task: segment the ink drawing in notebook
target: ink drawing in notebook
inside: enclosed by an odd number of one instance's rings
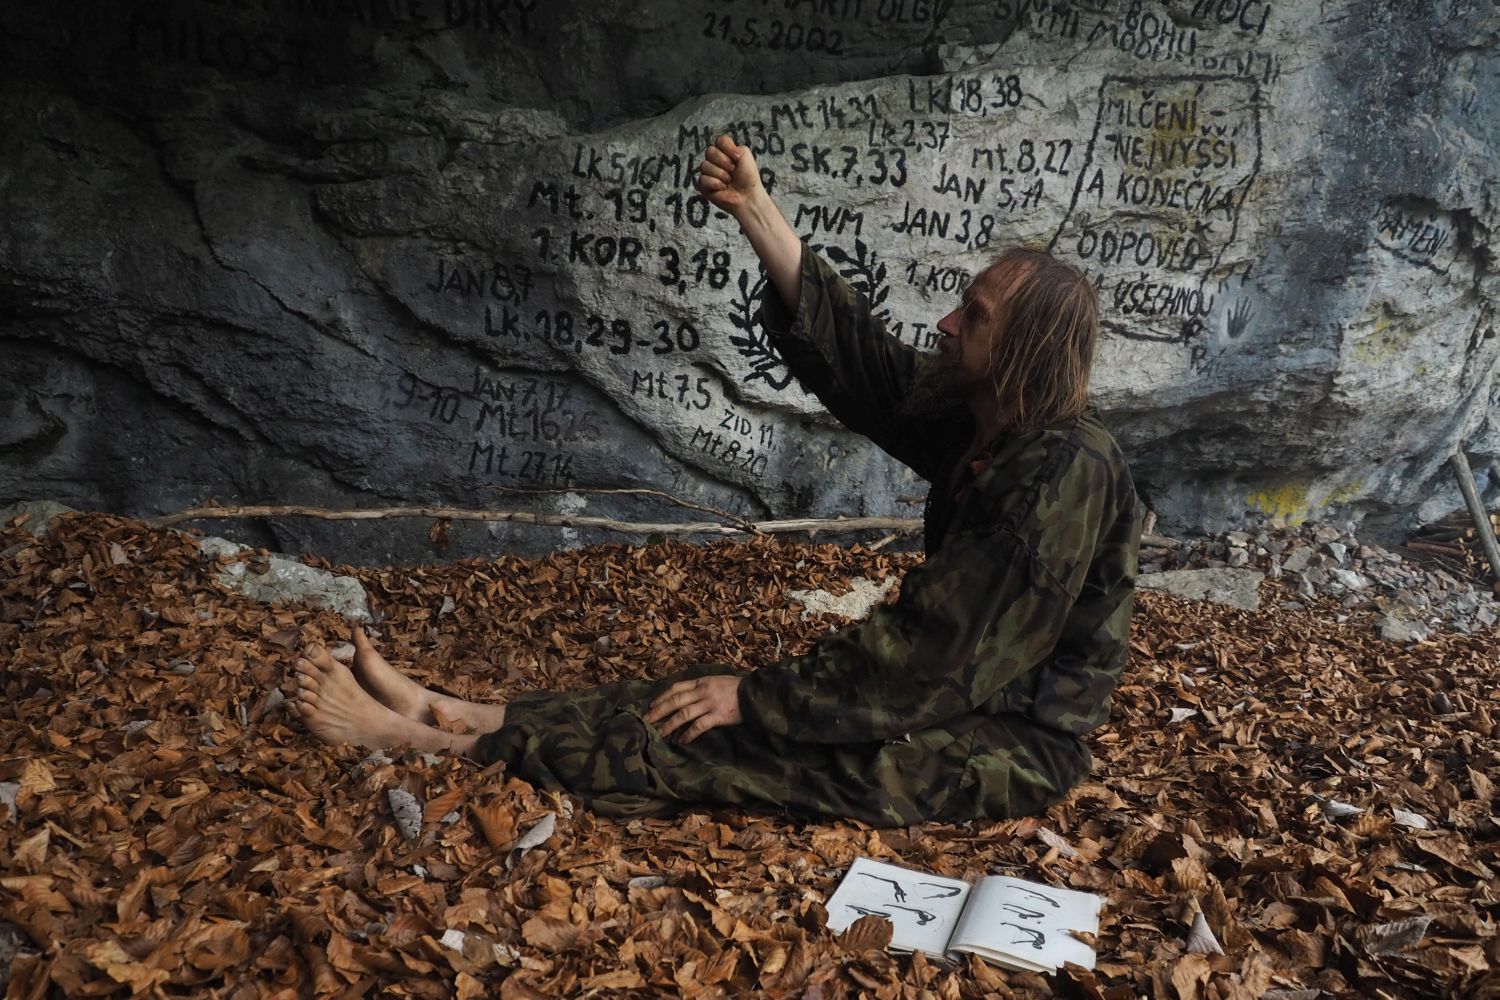
[[[893,926],[891,949],[939,954],[950,952],[973,953],[991,963],[1016,969],[1050,973],[1069,962],[1093,969],[1095,957],[1093,949],[1073,935],[1075,931],[1097,934],[1102,899],[1097,895],[1004,876],[987,876],[975,884],[861,858],[855,860],[827,904],[829,929],[841,932],[862,916],[873,915],[889,920]]]

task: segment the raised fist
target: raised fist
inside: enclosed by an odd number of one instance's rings
[[[764,192],[757,166],[749,147],[736,145],[732,138],[722,134],[707,149],[699,169],[698,189],[702,196],[716,207],[738,218],[740,212],[757,196]]]

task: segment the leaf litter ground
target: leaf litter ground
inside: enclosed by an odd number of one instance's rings
[[[1442,633],[1407,647],[1376,638],[1368,613],[1323,606],[1249,613],[1142,592],[1112,723],[1091,735],[1095,771],[1063,802],[1037,818],[895,829],[705,809],[662,820],[613,821],[491,768],[421,754],[324,748],[302,731],[287,707],[291,663],[304,643],[346,641],[346,625],[329,611],[262,605],[224,591],[191,537],[104,515],[60,517],[36,543],[12,529],[0,543],[0,971],[9,996],[681,996],[1173,998],[1500,997],[1496,823],[1497,636]],[[596,547],[584,551],[408,568],[340,569],[361,579],[378,614],[381,649],[424,682],[467,698],[500,699],[535,687],[574,688],[716,660],[753,666],[799,650],[841,622],[786,603],[788,589],[846,591],[850,578],[900,574],[917,556],[760,539],[744,543]],[[1045,977],[884,951],[885,936],[866,922],[835,938],[822,907],[846,864],[860,854],[966,879],[997,871],[1104,894],[1098,969]]]

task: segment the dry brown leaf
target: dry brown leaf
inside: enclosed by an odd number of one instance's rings
[[[1483,772],[1467,766],[1465,770],[1470,782],[1470,786],[1475,796],[1480,802],[1488,804],[1494,800],[1494,784],[1492,779]]]
[[[23,767],[19,779],[20,790],[33,796],[37,796],[52,791],[57,787],[51,770],[43,760],[33,758],[27,761]]]
[[[1188,954],[1182,957],[1172,967],[1170,980],[1179,1000],[1199,1000],[1203,997],[1202,988],[1212,971],[1207,959],[1199,955]]]
[[[593,975],[582,982],[587,989],[643,989],[647,984],[636,969],[620,969]]]
[[[496,801],[485,803],[470,803],[469,808],[475,819],[486,842],[492,850],[498,851],[508,849],[514,841],[514,815],[504,803]]]
[[[467,789],[460,785],[427,800],[423,813],[423,823],[429,825],[435,823],[459,808],[470,793]]]
[[[895,926],[887,919],[872,915],[866,915],[860,917],[847,927],[836,939],[840,947],[846,952],[859,953],[872,950],[883,950],[889,947]]]
[[[455,995],[458,1000],[477,1000],[488,995],[486,988],[483,982],[466,972],[460,971],[455,978]]]
[[[1091,948],[1097,948],[1098,944],[1098,936],[1096,933],[1075,929],[1067,929],[1065,933],[1069,936],[1083,943]]]
[[[121,518],[60,518],[51,536],[0,556],[0,661],[7,664],[0,708],[26,724],[0,727],[0,797],[17,796],[17,811],[0,810],[0,954],[14,925],[27,943],[12,963],[12,990],[78,996],[132,990],[88,961],[88,947],[128,979],[158,965],[173,978],[144,991],[230,996],[250,982],[287,997],[348,992],[371,996],[567,996],[611,992],[897,997],[1050,997],[1057,980],[845,947],[826,933],[822,905],[847,860],[862,853],[969,880],[993,871],[1036,879],[1038,855],[1062,856],[1041,829],[1079,853],[1050,876],[1107,897],[1088,993],[1094,1000],[1179,996],[1178,983],[1207,1000],[1247,1000],[1269,989],[1264,962],[1274,962],[1279,986],[1321,986],[1329,996],[1471,996],[1500,958],[1489,902],[1494,762],[1500,755],[1484,693],[1492,686],[1494,637],[1442,631],[1395,654],[1370,631],[1365,609],[1323,605],[1242,613],[1141,593],[1112,721],[1088,737],[1096,762],[1088,780],[1038,818],[884,829],[721,809],[639,820],[602,817],[492,769],[477,781],[470,763],[393,751],[352,767],[362,755],[324,748],[266,702],[285,682],[282,643],[347,643],[348,626],[327,610],[260,605],[222,592],[189,541]],[[921,557],[757,538],[744,544],[605,546],[533,559],[508,556],[448,565],[355,569],[382,621],[377,646],[420,681],[481,701],[663,674],[698,661],[750,666],[806,651],[827,629],[782,604],[788,587],[845,592],[848,579],[897,576]],[[1208,975],[1162,935],[1190,887],[1227,955],[1206,956]],[[1411,948],[1372,956],[1355,925],[1393,923],[1418,913],[1433,921]],[[409,844],[395,832],[385,801],[388,788],[409,789],[422,806],[423,840]],[[568,828],[525,856],[500,854],[550,812]],[[1441,830],[1415,831],[1395,824],[1392,801],[1431,819]],[[1378,806],[1329,823],[1326,801]],[[465,932],[461,954],[437,942],[448,929]],[[1172,727],[1161,723],[1183,704],[1200,713]],[[1436,691],[1449,696],[1455,715],[1432,715]],[[460,807],[471,822],[435,823]]]
[[[540,915],[523,922],[521,929],[522,937],[528,944],[546,951],[570,951],[584,946],[591,940],[592,936],[588,928],[578,926],[569,921]]]
[[[22,841],[15,847],[14,860],[26,871],[32,874],[41,873],[47,866],[46,857],[50,840],[50,829],[44,826],[36,833]]]
[[[132,958],[117,941],[111,938],[88,946],[85,951],[89,963],[103,972],[116,982],[127,984],[134,993],[144,993],[166,982],[170,975],[167,970],[150,967]]]

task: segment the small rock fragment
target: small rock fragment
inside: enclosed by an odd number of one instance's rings
[[[1048,828],[1039,826],[1034,832],[1034,836],[1049,847],[1057,851],[1060,856],[1069,859],[1077,857],[1078,852],[1065,838]]]
[[[407,841],[414,841],[420,836],[422,811],[420,804],[412,794],[400,788],[387,789],[387,795],[397,827]]]
[[[1429,829],[1430,825],[1427,819],[1419,814],[1392,807],[1393,819],[1396,824],[1414,829],[1423,830]]]
[[[1195,954],[1225,954],[1222,947],[1213,933],[1202,910],[1198,910],[1195,914],[1187,939],[1186,951]]]
[[[627,884],[628,889],[636,889],[647,890],[659,888],[667,884],[667,877],[659,875],[646,875],[631,878]]]
[[[790,590],[786,592],[786,600],[803,605],[803,619],[819,615],[840,617],[855,621],[866,619],[875,606],[881,603],[898,582],[898,577],[889,576],[878,582],[861,577],[849,579],[850,591],[840,597],[823,590]]]
[[[1244,569],[1215,568],[1217,569],[1177,570],[1137,577],[1137,587],[1142,589],[1163,590],[1183,598],[1209,601],[1249,610],[1259,610],[1258,586],[1265,575],[1256,570]]]
[[[1313,531],[1314,540],[1320,543],[1325,543],[1338,541],[1341,536],[1339,529],[1329,524],[1318,524]]]
[[[451,928],[444,932],[439,941],[441,945],[455,951],[462,952],[466,936],[463,931]]]
[[[355,655],[356,649],[353,644],[345,642],[337,644],[329,648],[329,654],[336,660],[346,663],[351,662]]]
[[[246,546],[212,536],[198,539],[199,548],[208,559],[232,559],[220,569],[217,580],[225,588],[266,603],[286,601],[328,608],[351,620],[362,622],[373,622],[366,594],[361,584],[353,577],[339,576],[281,555],[271,554],[261,558],[251,558]]]
[[[1335,568],[1329,571],[1332,578],[1344,587],[1350,590],[1362,590],[1367,589],[1372,585],[1369,578],[1353,570],[1339,568]]]
[[[546,842],[555,831],[557,818],[556,813],[549,813],[518,838],[513,846],[513,850],[518,851],[520,856],[524,856],[528,851]]]
[[[1358,932],[1358,936],[1368,952],[1376,956],[1386,956],[1395,955],[1415,947],[1419,944],[1432,920],[1430,916],[1423,915],[1361,928]]]
[[[20,522],[19,527],[36,538],[45,538],[51,521],[60,514],[77,513],[76,509],[50,500],[22,501],[0,508],[0,527],[6,526],[19,515],[27,515]]]
[[[1333,799],[1324,799],[1319,802],[1324,814],[1330,821],[1363,814],[1365,809]]]
[[[24,949],[28,951],[29,938],[16,926],[7,922],[0,922],[0,989],[4,989],[7,985],[14,966],[15,959]]]
[[[0,782],[0,803],[9,808],[8,818],[14,820],[17,814],[16,797],[20,787],[19,782]]]
[[[1393,642],[1405,642],[1418,641],[1427,637],[1427,629],[1424,624],[1412,621],[1393,615],[1386,615],[1377,620],[1376,629],[1381,638]]]
[[[1282,562],[1282,567],[1285,572],[1292,573],[1297,573],[1306,568],[1314,553],[1312,549],[1305,547],[1300,547],[1292,550]]]

